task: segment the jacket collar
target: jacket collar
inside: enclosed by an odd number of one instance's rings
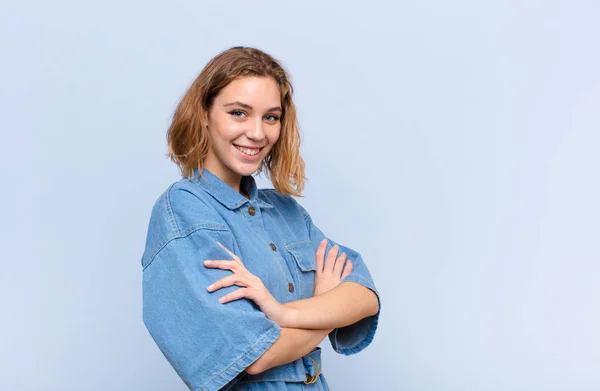
[[[196,183],[209,194],[226,207],[231,210],[238,208],[248,202],[256,204],[263,208],[272,208],[272,205],[258,198],[258,190],[254,176],[242,176],[240,187],[249,195],[250,199],[246,198],[236,191],[221,179],[206,168],[203,169],[201,176],[198,168],[195,168],[192,181]]]

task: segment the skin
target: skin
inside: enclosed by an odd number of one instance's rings
[[[270,368],[297,360],[313,350],[334,328],[347,326],[378,312],[379,305],[376,293],[355,282],[339,282],[352,272],[352,262],[343,254],[339,254],[339,246],[333,246],[325,257],[327,239],[320,243],[316,253],[317,272],[313,297],[281,305],[269,292],[260,279],[248,271],[239,257],[219,243],[234,258],[227,260],[205,260],[204,265],[208,268],[218,268],[232,271],[231,275],[219,280],[207,287],[208,292],[215,292],[224,287],[236,285],[240,288],[220,298],[219,302],[224,305],[231,301],[246,298],[255,302],[268,318],[282,326],[282,334],[262,356],[245,370],[250,374],[258,374]],[[241,176],[253,174],[278,140],[281,130],[280,118],[282,113],[279,88],[274,79],[265,77],[247,77],[234,80],[216,96],[208,115],[208,128],[211,147],[204,166],[240,193]],[[245,156],[235,146],[260,147],[255,158]]]
[[[268,154],[280,136],[281,124],[280,118],[282,113],[279,88],[274,79],[263,77],[248,77],[235,80],[221,90],[214,100],[208,115],[208,129],[211,142],[211,147],[204,163],[206,168],[225,182],[239,193],[242,175],[251,175],[256,172],[261,162]],[[255,159],[246,158],[234,145],[254,147],[262,147]]]

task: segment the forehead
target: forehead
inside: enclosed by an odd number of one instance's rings
[[[274,79],[270,77],[246,77],[236,79],[223,88],[217,96],[216,101],[221,104],[225,104],[230,102],[239,101],[258,108],[265,107],[271,107],[280,105],[280,90],[278,85]]]

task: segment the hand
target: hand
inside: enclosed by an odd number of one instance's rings
[[[231,270],[233,274],[223,278],[208,286],[207,291],[213,292],[219,289],[235,285],[240,286],[240,288],[221,297],[217,300],[222,304],[243,298],[249,299],[256,303],[264,314],[270,319],[277,322],[285,316],[286,309],[274,298],[264,285],[262,280],[248,271],[240,258],[221,244],[222,243],[216,242],[235,259],[231,260],[205,260],[204,265],[208,268],[217,268],[227,270]]]
[[[316,296],[326,292],[334,288],[340,284],[341,280],[347,276],[352,272],[353,266],[352,261],[346,258],[346,254],[342,253],[338,258],[339,249],[338,245],[333,246],[327,255],[326,261],[324,258],[326,247],[328,242],[327,239],[323,239],[320,244],[316,252],[316,263],[317,269],[313,296]],[[345,270],[344,268],[344,264],[346,264]]]

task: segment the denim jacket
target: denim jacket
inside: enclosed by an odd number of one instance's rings
[[[240,186],[250,195],[247,199],[205,168],[201,176],[197,169],[192,179],[184,178],[172,184],[159,198],[153,207],[148,229],[145,250],[142,257],[143,321],[154,341],[189,389],[197,391],[230,390],[279,390],[300,389],[329,390],[322,372],[319,347],[299,360],[251,376],[243,371],[264,353],[280,335],[281,327],[266,317],[255,303],[245,298],[224,304],[217,302],[218,298],[240,287],[234,286],[208,292],[206,286],[232,273],[228,270],[205,268],[203,260],[232,259],[216,242],[220,243],[240,257],[247,269],[262,280],[267,289],[281,303],[312,297],[316,269],[315,252],[320,242],[325,236],[313,222],[306,210],[292,197],[283,195],[272,189],[258,189],[253,176],[243,176]],[[334,351],[346,355],[358,353],[370,344],[377,328],[379,313],[351,325],[333,330],[328,336]],[[336,243],[353,263],[353,271],[342,282],[351,281],[361,284],[379,295],[365,263],[359,253],[328,238],[327,252]]]

